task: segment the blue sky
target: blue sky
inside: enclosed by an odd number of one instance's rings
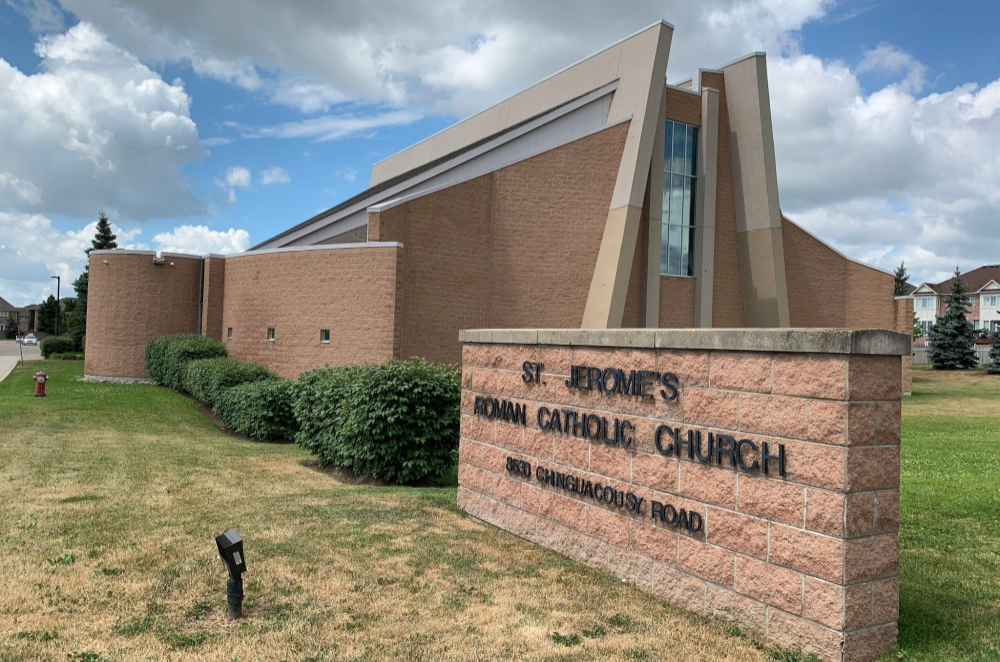
[[[47,294],[51,272],[71,278],[82,268],[87,231],[99,208],[106,209],[127,245],[169,250],[234,251],[253,245],[367,188],[371,164],[662,17],[676,26],[667,78],[685,79],[696,66],[711,67],[754,50],[767,50],[782,209],[789,216],[849,256],[889,269],[905,259],[916,280],[943,278],[956,264],[968,269],[992,260],[1000,244],[987,230],[1000,225],[1000,189],[984,172],[999,172],[1000,82],[1000,49],[994,28],[1000,18],[1000,3],[854,0],[713,0],[703,3],[669,2],[577,3],[554,2],[530,13],[513,1],[500,7],[467,1],[426,3],[420,15],[401,0],[338,7],[292,1],[280,12],[266,0],[158,3],[153,0],[10,0],[0,5],[0,142],[12,146],[0,152],[0,296],[21,305]]]

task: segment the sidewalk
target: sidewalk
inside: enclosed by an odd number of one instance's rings
[[[0,381],[3,381],[7,376],[19,362],[19,358],[0,356]]]

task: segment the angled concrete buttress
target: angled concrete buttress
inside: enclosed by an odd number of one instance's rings
[[[649,181],[650,165],[658,126],[664,123],[660,113],[668,56],[673,29],[663,21],[623,42],[617,72],[619,82],[608,117],[608,124],[631,116],[629,128],[604,232],[591,283],[581,326],[585,328],[620,328],[641,219],[644,194]]]
[[[778,196],[774,148],[765,55],[757,53],[723,68],[727,103],[737,219],[738,242],[746,323],[748,327],[790,327],[781,219]]]

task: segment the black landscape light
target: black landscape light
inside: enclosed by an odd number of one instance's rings
[[[227,584],[227,597],[228,611],[230,619],[236,619],[242,617],[242,605],[244,596],[243,589],[242,574],[247,570],[245,559],[242,538],[232,529],[216,537],[219,556],[230,575]]]

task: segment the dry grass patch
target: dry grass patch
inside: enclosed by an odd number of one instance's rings
[[[219,662],[270,660],[662,660],[761,661],[772,657],[713,623],[678,611],[618,580],[472,520],[455,508],[455,488],[407,488],[349,484],[307,466],[307,456],[296,446],[253,443],[224,435],[187,399],[158,387],[79,383],[80,364],[49,364],[49,398],[31,398],[30,370],[18,369],[0,388],[0,568],[5,584],[0,594],[0,660],[201,660]],[[214,552],[213,536],[232,526],[244,536],[250,570],[245,576],[245,619],[234,624],[226,619],[224,572]]]

